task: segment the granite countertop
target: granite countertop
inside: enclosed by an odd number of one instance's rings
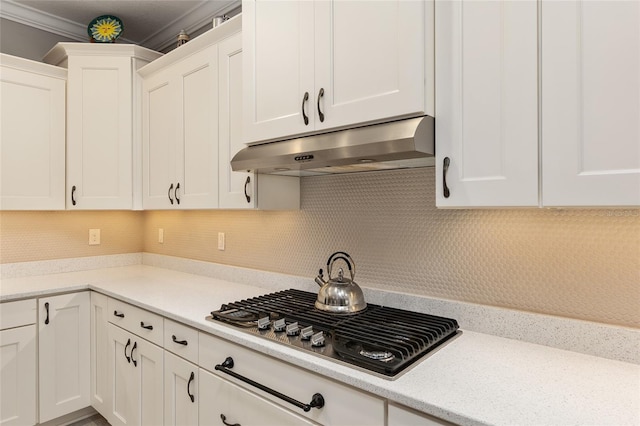
[[[608,359],[467,330],[393,380],[384,379],[341,364],[239,331],[231,327],[205,320],[205,316],[223,303],[267,293],[276,289],[247,285],[145,265],[136,265],[95,270],[6,279],[0,285],[0,302],[86,289],[91,289],[133,304],[258,351],[437,417],[459,424],[523,424],[550,425],[567,424],[640,425],[640,365]]]

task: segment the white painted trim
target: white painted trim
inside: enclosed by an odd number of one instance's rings
[[[86,24],[82,24],[63,18],[17,3],[12,0],[2,0],[2,5],[0,9],[0,18],[9,20],[74,40],[83,42],[87,42],[89,38]],[[122,37],[120,40],[129,43],[135,43]]]
[[[205,0],[199,5],[193,8],[169,24],[142,41],[139,44],[157,51],[161,51],[173,44],[177,42],[177,36],[182,29],[188,34],[194,33],[208,25],[212,25],[212,21],[215,16],[226,14],[240,7],[241,3],[240,0],[216,1],[211,1]]]
[[[149,37],[139,42],[120,37],[119,42],[135,44],[159,51],[164,49],[176,42],[177,34],[183,29],[188,33],[193,33],[208,25],[212,25],[212,19],[216,16],[229,13],[241,7],[241,0],[214,1],[205,0],[172,22],[157,31]],[[0,18],[9,20],[78,41],[84,42],[88,41],[87,24],[82,24],[44,12],[18,3],[13,0],[2,0],[0,11]]]

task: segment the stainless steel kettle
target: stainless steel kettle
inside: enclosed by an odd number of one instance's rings
[[[319,274],[314,281],[321,287],[318,293],[317,299],[315,303],[315,307],[320,310],[335,313],[355,313],[363,310],[367,307],[362,290],[353,280],[355,276],[355,264],[349,255],[345,252],[338,252],[332,253],[327,262],[327,268],[328,280],[324,281],[322,269],[320,269]],[[346,263],[350,273],[351,279],[344,277],[344,270],[341,268],[338,269],[337,277],[331,278],[333,263],[338,260],[342,260]]]

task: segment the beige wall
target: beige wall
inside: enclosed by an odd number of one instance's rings
[[[46,211],[42,212],[32,211],[0,211],[0,263],[9,263],[114,254],[142,252],[143,215],[139,212],[123,211],[99,212],[95,211],[85,212]],[[88,231],[91,227],[101,229],[101,245],[88,246]]]
[[[302,210],[290,212],[227,211],[163,211],[95,213],[29,213],[20,219],[25,213],[2,213],[2,262],[29,260],[50,256],[61,242],[75,250],[54,251],[57,257],[87,256],[98,253],[86,245],[87,229],[99,221],[104,221],[103,239],[118,231],[117,237],[109,248],[126,252],[138,250],[305,276],[311,280],[333,251],[342,250],[349,252],[357,264],[356,282],[364,286],[551,314],[640,328],[640,209],[591,209],[439,210],[434,207],[434,173],[431,169],[306,178],[302,180]],[[226,251],[217,250],[217,232],[226,233]],[[158,243],[158,228],[164,228],[164,244]],[[57,225],[44,226],[44,219]]]

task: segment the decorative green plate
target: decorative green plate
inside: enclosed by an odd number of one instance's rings
[[[123,25],[121,20],[117,17],[110,15],[103,15],[93,19],[88,26],[88,34],[94,41],[98,42],[107,43],[114,42],[115,39],[119,37],[123,30]]]

